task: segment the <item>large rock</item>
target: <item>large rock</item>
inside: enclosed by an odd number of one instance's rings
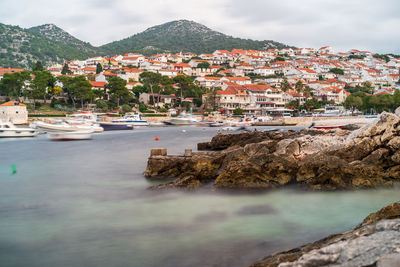
[[[332,235],[313,243],[307,244],[298,248],[274,254],[253,264],[252,267],[273,267],[277,266],[282,267],[331,266],[398,266],[400,265],[383,265],[396,263],[396,260],[400,259],[400,202],[396,202],[386,207],[375,213],[370,214],[361,224],[352,230],[341,234]]]
[[[295,183],[305,188],[316,190],[331,190],[357,188],[374,188],[380,186],[390,186],[395,182],[400,181],[400,119],[397,115],[389,113],[383,113],[379,118],[369,125],[351,132],[347,130],[325,130],[304,129],[300,131],[245,132],[237,134],[218,134],[209,142],[197,144],[199,149],[212,150],[214,152],[194,153],[192,157],[156,156],[150,157],[145,174],[149,177],[178,177],[175,183],[169,183],[169,187],[188,187],[193,188],[193,184],[200,186],[213,181],[215,188],[224,189],[271,189]]]

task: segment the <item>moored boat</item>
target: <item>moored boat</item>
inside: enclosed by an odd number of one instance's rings
[[[120,118],[112,121],[112,123],[126,123],[130,125],[137,126],[148,126],[149,124],[149,122],[145,120],[143,120],[141,114],[129,113],[128,113],[122,118]]]
[[[93,130],[81,130],[83,131],[55,132],[50,132],[47,134],[49,139],[50,139],[53,141],[72,141],[83,140],[87,140],[92,138]]]
[[[7,137],[11,138],[16,137],[32,137],[37,136],[39,132],[31,128],[23,128],[17,127],[10,122],[0,122],[0,137],[3,138]]]
[[[105,130],[103,131],[120,130],[133,130],[134,128],[134,126],[132,124],[128,123],[108,122],[100,122],[100,126]]]
[[[46,132],[53,132],[60,131],[64,132],[71,131],[92,131],[96,133],[100,133],[104,131],[105,130],[101,127],[97,125],[81,124],[71,124],[61,121],[59,121],[53,124],[40,121],[35,121],[37,122],[31,123],[32,127],[33,127]]]
[[[200,125],[202,124],[197,118],[190,114],[186,114],[184,113],[182,114],[181,114],[177,117],[176,117],[164,122],[165,124],[178,126],[181,125]]]
[[[325,130],[332,129],[339,129],[343,128],[343,125],[339,125],[325,126],[318,126],[314,125],[313,127],[312,125],[312,128],[317,129],[321,129]]]

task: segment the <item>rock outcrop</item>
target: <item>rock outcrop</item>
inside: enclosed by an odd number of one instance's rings
[[[159,188],[172,187],[181,187],[196,188],[212,181],[214,188],[225,189],[267,189],[280,187],[290,184],[296,184],[308,189],[319,190],[331,190],[355,188],[373,188],[379,186],[390,186],[395,182],[400,180],[400,117],[395,114],[383,113],[374,123],[353,131],[347,130],[326,130],[304,129],[300,131],[292,131],[284,132],[280,131],[266,132],[257,131],[248,133],[232,134],[218,134],[209,142],[198,144],[198,149],[212,151],[195,153],[190,157],[168,156],[150,156],[145,174],[148,178],[157,177],[179,177],[175,181],[165,185],[158,186]]]
[[[400,202],[396,202],[386,207],[375,213],[370,214],[359,226],[345,233],[333,235],[313,243],[308,244],[301,247],[286,251],[277,253],[253,264],[252,267],[291,267],[328,266],[399,266],[400,262]]]

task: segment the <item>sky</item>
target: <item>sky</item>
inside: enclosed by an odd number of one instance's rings
[[[0,0],[0,23],[18,25],[24,28],[50,23],[54,24],[81,40],[96,46],[125,38],[145,30],[150,27],[174,20],[185,19],[192,20],[205,25],[214,30],[236,37],[260,40],[272,40],[298,47],[311,47],[318,48],[329,44],[336,51],[346,51],[353,49],[366,50],[379,53],[395,53],[400,54],[400,1],[396,0],[242,0],[83,0]]]

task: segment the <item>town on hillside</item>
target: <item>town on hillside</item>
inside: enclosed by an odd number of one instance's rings
[[[143,113],[150,112],[165,112],[171,108],[190,109],[203,113],[215,111],[230,115],[257,115],[289,113],[309,113],[315,110],[320,110],[328,105],[344,106],[347,110],[360,111],[370,114],[378,113],[384,110],[392,110],[400,105],[400,58],[395,55],[382,55],[354,49],[347,52],[335,52],[331,46],[316,48],[297,48],[271,49],[264,51],[233,49],[232,51],[218,50],[211,54],[196,54],[187,52],[175,54],[167,53],[151,55],[147,57],[134,52],[110,57],[94,57],[83,60],[73,60],[51,66],[43,66],[38,61],[29,72],[23,69],[4,68],[0,69],[0,96],[2,101],[14,99],[27,103],[35,109],[43,103],[52,103],[53,108],[63,109],[86,108],[103,111],[117,110],[121,108],[127,111],[134,109]]]

